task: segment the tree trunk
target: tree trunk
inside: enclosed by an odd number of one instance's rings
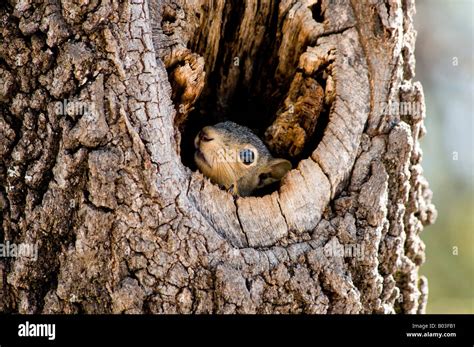
[[[28,313],[410,313],[424,312],[427,298],[427,281],[417,273],[424,260],[424,245],[419,236],[423,226],[433,222],[436,214],[420,163],[422,155],[418,140],[424,133],[424,101],[421,85],[414,81],[414,4],[412,0],[359,1],[309,0],[228,1],[220,0],[156,0],[112,1],[10,0],[0,6],[0,163],[2,226],[0,236],[4,244],[37,246],[37,260],[21,256],[0,259],[0,311]],[[228,118],[257,130],[273,152],[288,158],[295,164],[278,189],[261,196],[237,198],[213,184],[193,167],[191,140],[201,126]]]

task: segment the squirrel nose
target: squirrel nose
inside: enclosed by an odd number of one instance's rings
[[[209,136],[209,135],[204,129],[199,132],[199,140],[203,142],[208,142],[213,140],[213,138]]]

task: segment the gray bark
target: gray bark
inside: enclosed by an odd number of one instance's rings
[[[424,102],[421,84],[414,81],[414,2],[409,0],[363,1],[296,0],[266,1],[147,0],[90,2],[10,0],[0,6],[0,205],[2,209],[2,240],[36,245],[40,248],[37,262],[22,257],[0,259],[0,312],[53,313],[424,313],[427,297],[427,280],[417,273],[424,260],[424,245],[419,235],[424,226],[433,222],[436,214],[421,165],[420,137],[424,134]],[[283,180],[278,190],[262,197],[235,198],[183,164],[182,132],[192,117],[216,120],[229,113],[235,94],[243,90],[269,107],[265,137],[273,152],[287,152],[300,162]],[[58,115],[56,102],[66,100],[92,106],[89,114]],[[419,112],[387,112],[387,103],[419,106]],[[343,257],[330,252],[341,247],[364,251],[362,256]],[[317,146],[310,141],[319,130],[322,134]]]

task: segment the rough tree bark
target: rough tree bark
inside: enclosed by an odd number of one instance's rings
[[[0,199],[3,242],[37,244],[39,251],[37,262],[23,257],[0,259],[0,311],[28,313],[392,313],[424,313],[427,297],[427,281],[417,273],[424,260],[424,245],[418,234],[436,218],[430,191],[422,172],[419,139],[424,133],[424,101],[421,85],[414,81],[414,4],[412,0],[270,0],[266,1],[182,0],[84,1],[45,0],[10,0],[0,5]],[[194,123],[211,123],[228,117],[258,130],[272,150],[297,162],[278,190],[262,196],[235,199],[203,177],[187,160]],[[91,112],[58,112],[58,101],[88,105]],[[252,118],[234,111],[241,104],[256,105]],[[342,256],[332,251],[342,249],[363,250],[362,256]],[[395,112],[393,105],[418,106],[418,112]]]

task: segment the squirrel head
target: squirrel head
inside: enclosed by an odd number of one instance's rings
[[[269,151],[261,140],[249,129],[230,121],[226,121],[212,126],[205,126],[197,135],[194,142],[196,150],[194,157],[196,163],[200,171],[214,182],[228,189],[241,196],[248,196],[255,190],[282,179],[285,174],[291,169],[291,163],[287,160],[279,158],[273,158]]]

